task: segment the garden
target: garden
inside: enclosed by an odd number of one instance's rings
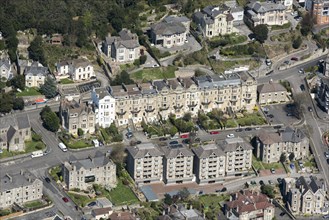
[[[216,109],[213,109],[212,111],[206,114],[201,112],[199,112],[198,117],[198,122],[201,127],[206,130],[214,130],[219,129],[232,128],[237,126],[236,122],[227,114],[226,114],[220,110]]]
[[[243,35],[239,35],[235,33],[227,35],[225,35],[211,38],[208,42],[210,49],[214,49],[218,47],[223,47],[229,45],[234,45],[242,43],[246,41],[247,41],[247,36]]]
[[[162,79],[175,78],[175,72],[177,69],[178,68],[174,66],[171,66],[167,67],[163,67],[155,68],[145,69],[135,72],[130,75],[130,78],[137,82],[146,82],[151,80]]]
[[[18,97],[29,96],[37,96],[42,95],[37,88],[32,88],[34,87],[30,88],[26,87],[25,90],[24,90],[21,92],[16,93],[17,98]]]
[[[100,131],[102,138],[103,139],[105,143],[121,142],[123,141],[123,137],[122,133],[119,132],[115,124],[113,122],[110,126],[110,127],[105,128],[101,128]]]
[[[246,113],[236,114],[236,121],[239,126],[245,126],[258,125],[262,125],[266,124],[266,119],[259,113],[249,113],[251,114]]]

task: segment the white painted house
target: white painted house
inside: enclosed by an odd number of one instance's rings
[[[90,61],[86,59],[77,59],[73,60],[66,60],[61,62],[57,64],[57,74],[58,76],[62,76],[69,75],[72,80],[77,81],[85,80],[89,80],[92,78],[90,77],[95,77],[94,69]]]
[[[105,128],[110,126],[111,124],[115,122],[116,117],[115,108],[115,99],[110,95],[109,91],[105,88],[97,88],[92,90],[91,95],[94,106],[95,104],[96,124],[97,124],[101,127]]]

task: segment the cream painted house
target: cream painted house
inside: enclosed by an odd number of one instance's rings
[[[266,105],[274,103],[283,103],[289,101],[288,93],[285,87],[283,86],[279,83],[270,82],[270,83],[260,85],[259,84],[257,88],[258,98],[258,103],[261,105]]]
[[[25,79],[25,86],[30,88],[32,87],[41,88],[39,87],[45,83],[45,81],[46,77],[49,75],[49,71],[47,67],[43,67],[42,64],[41,64],[37,62],[33,62],[31,66],[29,66],[25,67],[24,71]]]

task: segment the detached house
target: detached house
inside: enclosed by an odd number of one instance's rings
[[[288,23],[286,12],[286,7],[283,5],[270,2],[259,2],[258,1],[247,4],[245,11],[245,16],[244,16],[246,24],[247,24],[252,27],[254,27],[260,24],[265,24],[270,26],[273,25],[283,25],[287,23]]]
[[[91,78],[95,77],[94,69],[92,65],[89,60],[85,59],[76,59],[74,60],[66,60],[61,62],[57,64],[57,74],[56,72],[57,77],[64,77],[62,78],[69,77],[75,81],[88,80],[93,79]]]
[[[11,64],[9,59],[0,59],[0,79],[3,80],[1,79],[5,79],[7,80],[12,78],[11,65]]]
[[[85,133],[91,133],[91,134],[95,132],[95,113],[92,107],[92,106],[89,105],[85,103],[80,103],[74,100],[73,101],[63,100],[62,100],[60,104],[60,114],[62,118],[62,126],[66,129],[67,129],[70,134],[77,135],[78,133],[78,128],[82,129]]]
[[[265,105],[273,103],[278,103],[285,102],[289,101],[287,89],[279,83],[277,83],[269,82],[271,83],[259,85],[257,88],[258,98],[258,103],[261,105]]]
[[[25,149],[25,141],[30,140],[31,140],[31,127],[30,123],[29,118],[26,114],[21,116],[11,117],[6,117],[0,118],[0,149],[2,149],[10,151],[24,151]]]
[[[160,45],[165,48],[170,48],[174,46],[180,46],[184,45],[187,41],[187,35],[189,32],[190,21],[187,17],[183,16],[182,17],[172,16],[168,16],[162,21],[158,23],[151,26],[151,41],[153,44]]]
[[[210,38],[221,35],[229,34],[233,32],[233,22],[234,18],[230,12],[230,8],[224,5],[219,5],[221,6],[209,6],[205,7],[202,11],[197,12],[193,15],[194,21],[198,26],[199,30],[200,28],[204,35],[204,36]],[[236,19],[239,20],[238,16]]]
[[[119,32],[119,36],[114,36],[106,37],[102,47],[103,51],[106,55],[107,56],[112,58],[117,62],[133,62],[134,60],[139,58],[141,54],[140,53],[141,47],[139,43],[137,34],[133,33],[132,34],[130,30],[124,29]]]
[[[46,78],[49,74],[49,71],[47,67],[41,66],[43,65],[37,62],[33,62],[31,66],[29,66],[25,67],[24,71],[25,79],[25,86],[28,87],[39,87],[44,84]]]

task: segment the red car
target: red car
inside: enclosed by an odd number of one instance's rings
[[[62,199],[66,204],[69,200],[69,199],[65,197],[63,197]]]
[[[211,131],[210,133],[211,135],[218,134],[219,134],[219,131]]]
[[[298,61],[298,58],[296,57],[292,57],[291,60],[294,61]]]
[[[183,134],[179,137],[184,139],[189,138],[189,134]]]

